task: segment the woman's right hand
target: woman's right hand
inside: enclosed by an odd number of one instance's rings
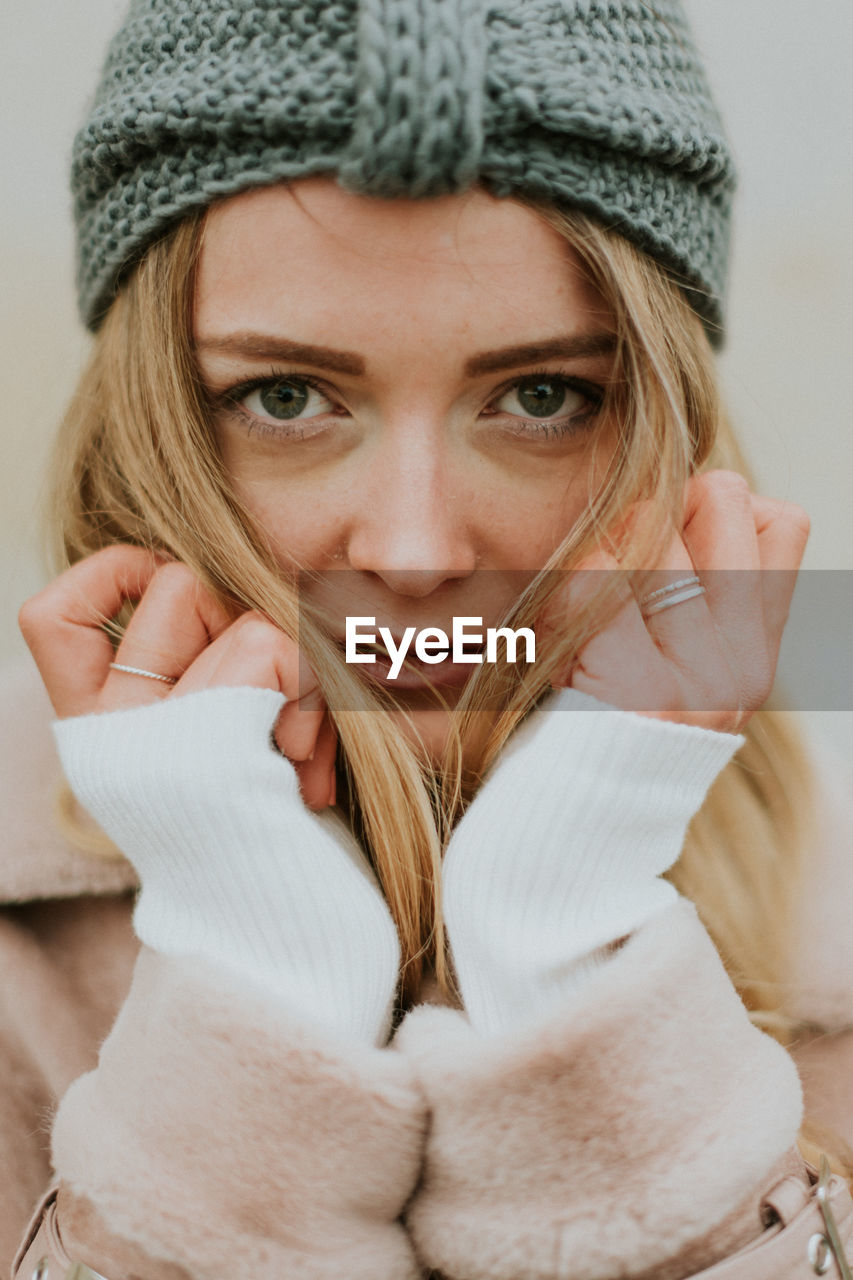
[[[375,1045],[387,1038],[401,957],[396,929],[375,877],[348,827],[335,813],[315,814],[333,802],[335,740],[317,684],[294,642],[258,613],[248,612],[233,620],[186,567],[128,546],[115,546],[77,564],[22,608],[21,624],[60,719],[54,727],[62,767],[76,797],[136,868],[141,886],[134,911],[134,926],[140,939],[159,954],[201,957],[270,993],[283,1005],[341,1034]],[[139,601],[116,654],[103,628],[127,600]],[[175,679],[175,685],[114,669],[112,661]]]
[[[233,620],[209,590],[180,562],[164,559],[137,547],[119,544],[103,549],[71,567],[21,607],[19,623],[59,718],[131,708],[216,687],[258,687],[280,691],[288,699],[275,724],[274,737],[279,750],[294,764],[305,804],[316,812],[335,803],[336,735],[314,675],[301,656],[297,644],[259,612],[246,612]],[[139,602],[116,652],[104,627],[128,600]],[[174,685],[113,669],[112,661],[175,678]]]

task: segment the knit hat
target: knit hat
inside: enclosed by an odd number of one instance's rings
[[[498,196],[517,195],[585,211],[608,224],[673,271],[717,343],[720,336],[734,173],[730,153],[679,0],[367,0],[132,0],[128,17],[111,43],[91,114],[74,143],[72,180],[78,236],[80,309],[86,323],[96,329],[123,275],[153,240],[185,213],[242,189],[332,171],[346,188],[369,195],[416,198],[463,190],[476,181]]]

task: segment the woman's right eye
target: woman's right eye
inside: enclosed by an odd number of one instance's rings
[[[304,379],[290,378],[267,379],[251,388],[240,388],[232,394],[232,402],[239,405],[254,417],[267,422],[282,422],[308,419],[334,411],[335,406],[318,387]]]

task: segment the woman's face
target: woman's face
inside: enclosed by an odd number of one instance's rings
[[[214,206],[206,221],[197,281],[195,331],[200,369],[209,391],[224,463],[240,498],[270,539],[283,570],[312,570],[299,589],[333,616],[335,633],[343,640],[346,616],[373,617],[399,638],[407,627],[437,626],[450,633],[454,616],[480,617],[495,626],[532,572],[542,567],[582,514],[614,448],[598,408],[614,362],[611,318],[564,240],[527,207],[477,191],[425,201],[383,200],[348,193],[324,176],[245,193]],[[475,666],[414,664],[391,682],[387,664],[358,665],[358,673],[384,683],[433,750],[440,744],[446,714],[436,712],[431,683],[451,706]]]

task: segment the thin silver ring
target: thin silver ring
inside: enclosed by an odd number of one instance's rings
[[[685,587],[678,591],[673,590],[665,596],[659,598],[649,605],[645,605],[645,601],[640,601],[640,607],[644,617],[648,617],[694,598],[706,594],[705,588],[698,580],[691,585]]]
[[[179,678],[152,672],[135,667],[115,662],[112,662],[108,665],[113,669],[129,674],[159,681],[173,686]]]
[[[653,601],[676,592],[680,592],[682,589],[701,584],[698,575],[694,574],[669,583],[649,593],[640,599],[639,603],[641,609]]]

